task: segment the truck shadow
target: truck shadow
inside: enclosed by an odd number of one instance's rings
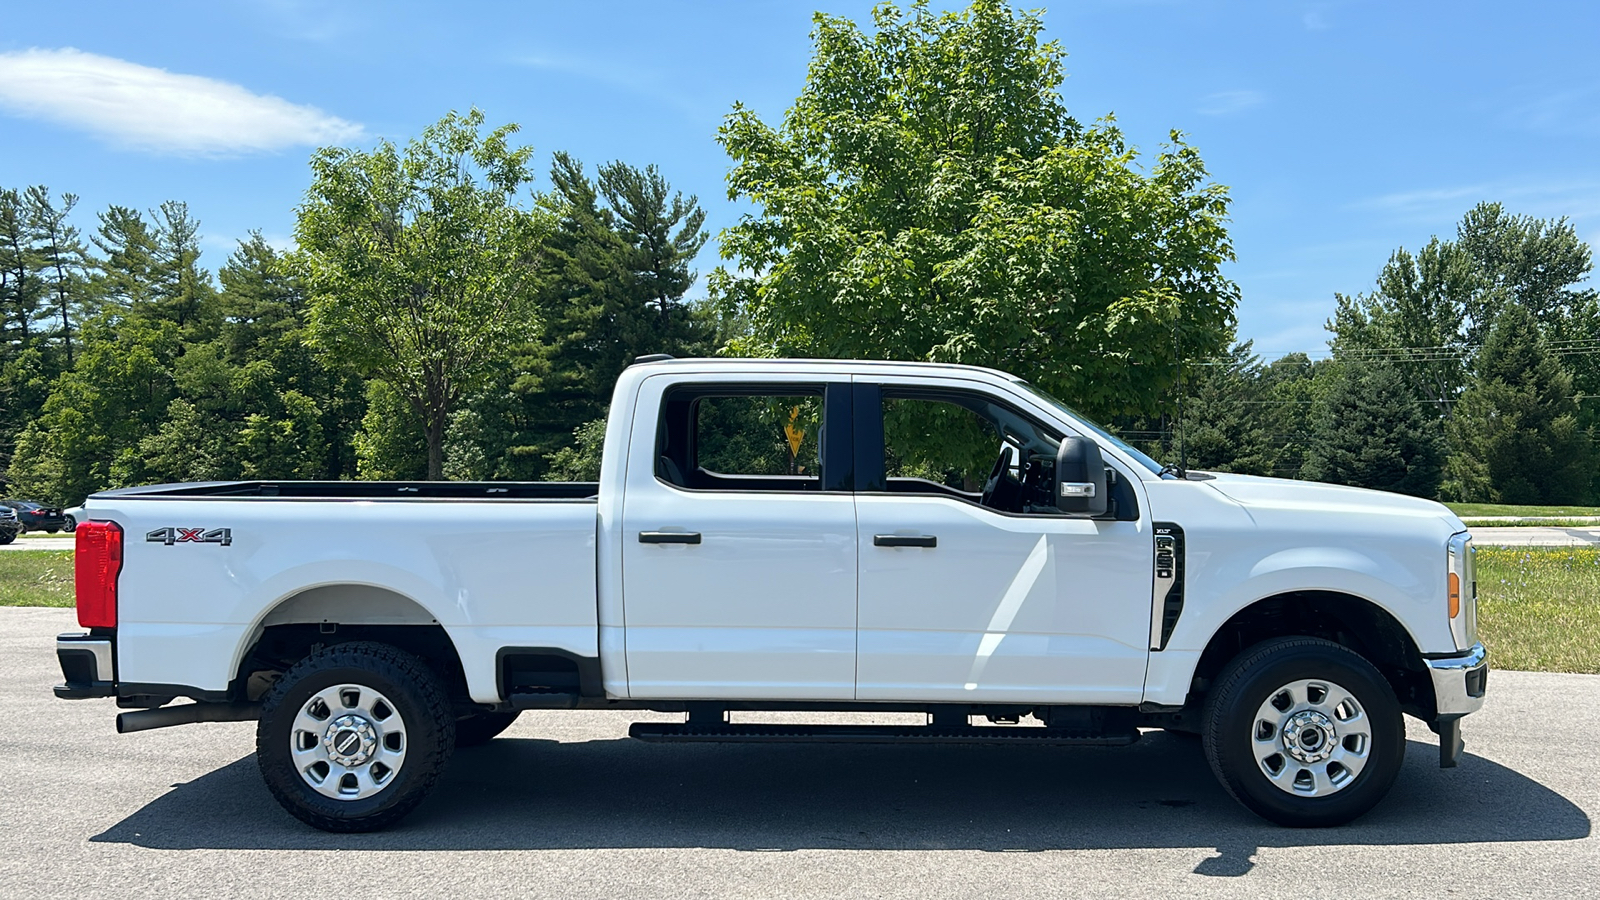
[[[1385,845],[1582,839],[1592,832],[1589,817],[1565,797],[1511,769],[1469,754],[1453,772],[1437,769],[1435,746],[1411,740],[1405,769],[1390,796],[1378,809],[1353,825],[1331,830],[1285,830],[1256,819],[1225,794],[1211,775],[1196,741],[1157,732],[1130,748],[1065,750],[1035,747],[832,745],[650,745],[626,739],[569,743],[508,737],[459,753],[429,799],[398,826],[377,834],[327,835],[302,825],[282,811],[263,787],[253,758],[246,757],[168,792],[90,840],[161,849],[467,850],[696,847],[764,851],[812,849],[963,849],[993,851],[1138,848],[1216,848],[1195,871],[1202,875],[1243,876],[1258,848],[1333,844]]]

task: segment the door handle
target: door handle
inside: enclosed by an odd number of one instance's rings
[[[937,537],[932,535],[876,534],[873,539],[874,546],[887,547],[908,547],[935,548],[937,544]]]
[[[670,544],[693,544],[697,545],[701,543],[701,534],[697,532],[679,532],[641,531],[638,536],[639,543]]]

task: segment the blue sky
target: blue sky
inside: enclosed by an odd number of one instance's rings
[[[775,122],[803,84],[814,9],[867,21],[871,3],[842,1],[379,4],[273,0],[140,4],[9,4],[0,52],[0,186],[40,183],[82,195],[78,225],[91,231],[94,211],[112,203],[148,208],[168,199],[185,199],[202,222],[212,269],[250,228],[286,245],[314,145],[408,138],[450,109],[483,108],[493,123],[518,122],[545,169],[551,150],[566,149],[591,165],[611,159],[657,164],[678,189],[699,195],[714,230],[734,222],[741,211],[725,194],[726,158],[714,141],[715,127],[736,100]],[[1334,293],[1366,291],[1391,250],[1450,233],[1462,213],[1479,200],[1502,200],[1513,212],[1572,218],[1584,240],[1600,244],[1600,47],[1600,5],[1589,2],[1185,2],[1181,0],[1065,0],[1047,5],[1046,28],[1068,51],[1065,102],[1084,121],[1114,112],[1133,143],[1152,152],[1174,127],[1185,132],[1232,196],[1241,335],[1267,355],[1323,348]],[[714,242],[699,269],[715,266]]]

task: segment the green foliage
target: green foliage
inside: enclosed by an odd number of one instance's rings
[[[599,480],[605,432],[607,424],[606,418],[602,416],[579,427],[574,433],[573,445],[558,450],[551,459],[549,473],[553,480],[566,481],[595,482]]]
[[[1415,393],[1443,405],[1453,400],[1465,380],[1469,324],[1468,312],[1482,283],[1482,276],[1472,256],[1458,246],[1435,238],[1415,257],[1403,248],[1397,249],[1381,272],[1373,294],[1350,296],[1336,294],[1336,316],[1327,327],[1336,334],[1331,344],[1336,354],[1358,358],[1379,357],[1404,362],[1403,373]],[[1422,348],[1415,351],[1396,352],[1393,348]]]
[[[1440,482],[1444,450],[1439,419],[1416,394],[1396,365],[1379,361],[1346,361],[1335,366],[1329,374],[1330,381],[1315,405],[1316,426],[1306,454],[1303,476],[1311,480],[1383,490],[1429,498],[1436,496]]]
[[[1519,504],[1585,503],[1592,495],[1594,454],[1591,433],[1579,424],[1578,406],[1572,395],[1572,377],[1546,347],[1533,312],[1521,304],[1504,305],[1479,354],[1475,379],[1457,405],[1449,427],[1452,447],[1446,496],[1461,501]]]
[[[542,199],[542,206],[557,222],[542,246],[536,301],[541,327],[536,339],[520,348],[509,372],[470,402],[471,413],[455,432],[473,444],[458,454],[478,456],[483,476],[546,478],[557,454],[567,449],[579,427],[604,415],[616,379],[637,355],[664,352],[679,356],[709,356],[715,349],[716,328],[702,308],[685,302],[683,296],[695,279],[689,265],[707,238],[697,200],[674,192],[654,167],[638,169],[616,161],[600,167],[596,183],[569,154],[556,153],[551,170],[552,191]]]
[[[1274,411],[1263,408],[1265,395],[1262,367],[1248,342],[1235,347],[1227,358],[1195,368],[1193,377],[1184,385],[1184,438],[1188,466],[1194,469],[1257,475],[1272,474],[1275,462],[1274,443],[1270,428]]]
[[[822,398],[818,396],[731,396],[703,398],[697,403],[695,429],[696,460],[702,468],[719,473],[747,475],[819,475]],[[794,428],[801,437],[798,452],[792,451],[786,428]]]
[[[890,477],[918,477],[970,491],[980,490],[996,459],[1001,439],[992,423],[970,410],[949,402],[916,398],[887,398],[882,402],[885,451],[885,474]]]
[[[870,35],[847,19],[817,15],[812,66],[801,95],[776,129],[738,105],[721,126],[719,140],[733,159],[728,193],[752,201],[759,211],[723,234],[722,253],[748,275],[719,269],[711,285],[723,304],[747,315],[753,334],[733,347],[739,354],[930,360],[1004,367],[1096,415],[1154,412],[1176,378],[1176,348],[1193,357],[1222,353],[1231,335],[1236,288],[1218,270],[1233,254],[1224,229],[1227,192],[1209,183],[1198,153],[1176,135],[1145,176],[1110,118],[1085,128],[1068,115],[1057,90],[1063,79],[1061,47],[1040,41],[1037,15],[1012,11],[1002,0],[977,0],[966,12],[937,14],[918,1],[906,12],[880,5]]]
[[[401,149],[384,140],[372,151],[326,147],[312,156],[313,183],[297,213],[298,261],[311,295],[311,341],[326,354],[387,382],[412,408],[426,435],[428,478],[443,476],[444,440],[452,413],[505,362],[513,345],[534,335],[534,258],[547,217],[516,205],[517,194],[528,184],[531,149],[509,146],[517,126],[506,125],[482,135],[483,114],[475,109],[465,115],[449,114]]]
[[[366,480],[420,480],[428,476],[427,446],[422,426],[410,404],[385,382],[373,379],[367,383],[367,408],[360,429],[353,438],[358,463],[357,472],[359,477]]]

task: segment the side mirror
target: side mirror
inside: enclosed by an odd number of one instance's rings
[[[1107,511],[1109,499],[1107,489],[1106,471],[1098,445],[1090,439],[1070,436],[1062,440],[1057,452],[1055,469],[1056,477],[1055,500],[1058,510],[1069,516],[1090,518],[1104,515]]]

